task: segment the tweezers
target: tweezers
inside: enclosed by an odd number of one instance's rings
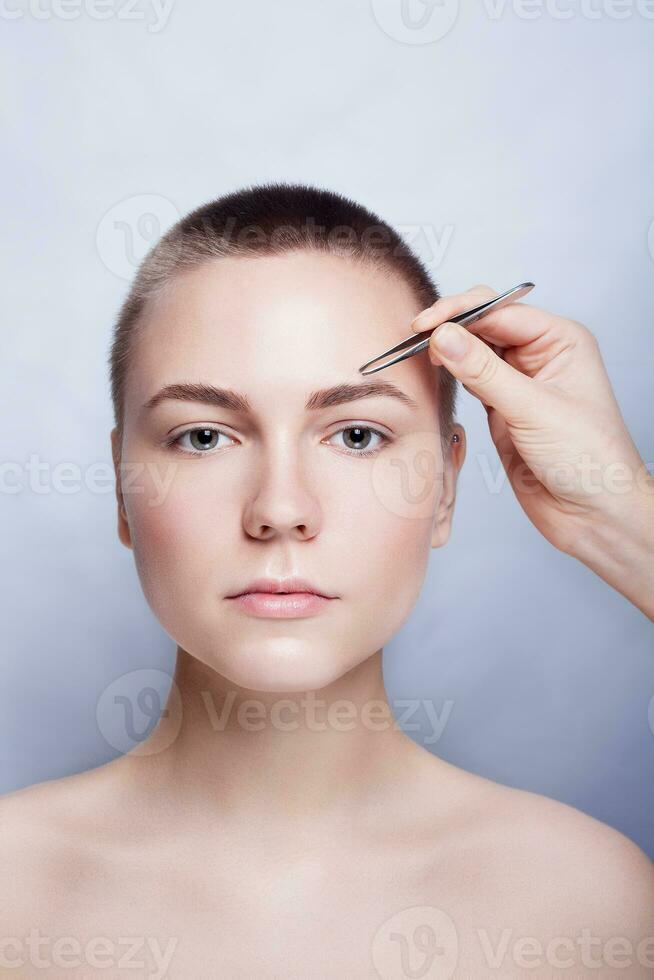
[[[412,356],[424,350],[429,346],[430,338],[436,327],[423,331],[415,333],[388,350],[367,362],[359,368],[359,372],[365,375],[375,373],[404,359]],[[491,300],[460,314],[450,317],[447,322],[454,322],[466,326],[475,322],[494,310],[502,307],[520,298],[534,288],[534,282],[525,282],[510,289]],[[394,354],[399,351],[403,351],[386,363],[369,370],[364,369],[390,355]]]

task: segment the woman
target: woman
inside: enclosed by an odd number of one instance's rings
[[[644,853],[622,834],[567,805],[468,773],[435,757],[394,726],[382,678],[382,649],[405,621],[419,595],[430,549],[447,543],[459,474],[465,455],[465,432],[453,417],[456,378],[486,406],[491,434],[523,509],[553,545],[580,559],[653,619],[654,484],[621,418],[594,337],[584,326],[519,302],[486,317],[467,332],[443,321],[495,294],[487,286],[441,300],[421,263],[386,224],[356,203],[326,190],[283,184],[248,188],[201,207],[172,228],[145,259],[119,317],[111,357],[119,538],[133,553],[146,600],[178,647],[174,683],[157,727],[136,749],[101,767],[3,797],[4,970],[10,975],[130,975],[180,977],[640,977],[654,974],[654,868]],[[411,357],[379,375],[362,377],[357,368],[408,332],[434,328],[428,357]],[[38,929],[40,964],[28,937]],[[607,483],[619,472],[625,493]]]

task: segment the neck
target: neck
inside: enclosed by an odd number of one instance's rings
[[[178,647],[174,681],[164,713],[148,741],[150,751],[136,757],[139,765],[150,759],[171,795],[235,825],[260,818],[268,827],[277,824],[288,832],[298,827],[351,820],[352,814],[384,806],[384,794],[397,794],[401,778],[407,776],[407,761],[425,753],[396,726],[383,682],[381,649],[330,684],[316,691],[260,692],[239,687]]]

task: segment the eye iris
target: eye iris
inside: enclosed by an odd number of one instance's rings
[[[201,449],[214,448],[209,443],[217,438],[218,433],[214,430],[208,429],[196,429],[198,430],[193,430],[189,433],[191,442],[194,448]]]
[[[352,440],[354,444],[352,448],[365,448],[368,444],[370,440],[370,430],[362,427],[351,427],[342,431],[345,433],[355,433],[354,439]],[[345,435],[346,443],[348,440],[347,434]]]

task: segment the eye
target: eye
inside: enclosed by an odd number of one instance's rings
[[[187,430],[174,436],[168,441],[168,445],[172,445],[180,450],[189,454],[198,456],[204,454],[208,454],[215,449],[220,436],[224,436],[227,438],[226,434],[215,428],[207,426],[208,427],[195,427]]]
[[[373,456],[380,450],[385,443],[390,442],[390,439],[383,433],[371,427],[367,426],[353,425],[344,428],[334,433],[331,438],[337,435],[345,434],[344,437],[346,446],[344,451],[351,455],[362,456]],[[371,439],[370,432],[382,439],[381,445],[374,446],[370,448]]]
[[[197,456],[210,454],[217,448],[221,448],[218,443],[220,437],[231,438],[216,428],[209,426],[202,426],[188,429],[172,437],[167,441],[167,445],[174,446],[178,451]],[[380,431],[369,426],[354,425],[343,428],[332,434],[331,439],[338,435],[344,434],[345,445],[342,450],[350,455],[363,456],[373,456],[381,449],[384,444],[390,442],[390,438]],[[376,435],[378,444],[373,443]]]

